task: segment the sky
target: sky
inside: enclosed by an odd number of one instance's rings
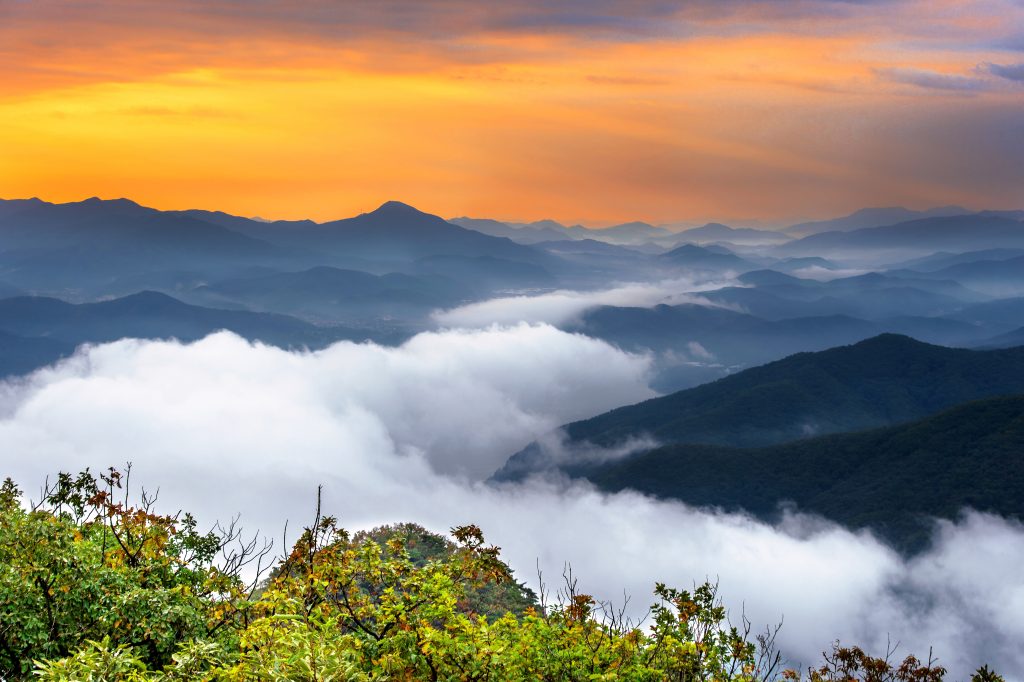
[[[394,198],[437,214],[604,225],[636,219],[657,223],[706,220],[784,222],[837,215],[870,205],[1013,207],[1024,205],[1024,6],[1022,0],[695,0],[690,2],[585,0],[425,1],[268,0],[94,1],[0,0],[0,198],[39,197],[53,201],[126,197],[157,208],[211,208],[249,216],[327,220],[357,214]]]

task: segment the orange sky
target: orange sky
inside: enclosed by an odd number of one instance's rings
[[[1024,6],[1011,0],[976,2],[709,1],[681,4],[600,0],[479,2],[410,0],[277,2],[232,0],[83,2],[0,0],[0,198],[36,196],[55,201],[126,196],[158,208],[202,207],[265,217],[330,219],[369,210],[386,199],[398,199],[439,214],[606,224],[636,219],[654,222],[757,219],[779,221],[843,213],[868,204],[923,206],[956,203],[981,208],[1024,207],[1024,66]]]

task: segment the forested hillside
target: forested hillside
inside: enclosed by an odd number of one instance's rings
[[[761,516],[772,516],[784,502],[794,502],[800,510],[817,513],[851,528],[870,528],[908,552],[923,548],[931,536],[933,518],[955,519],[965,507],[1024,519],[1024,396],[980,400],[910,424],[857,433],[844,433],[751,449],[703,445],[670,445],[588,470],[586,476],[606,491],[628,488],[693,504],[745,510]]]
[[[811,436],[870,428],[910,421],[962,403],[986,397],[1024,393],[1024,347],[999,350],[977,351],[936,346],[888,333],[850,346],[814,353],[802,353],[704,385],[615,410],[565,427],[570,442],[612,446],[642,435],[664,445],[683,443],[746,447],[762,446]],[[514,456],[494,477],[501,480],[517,478],[549,465],[542,450],[535,445]]]

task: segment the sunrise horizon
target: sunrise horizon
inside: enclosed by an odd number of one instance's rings
[[[50,204],[76,204],[94,200],[106,202],[127,201],[142,207],[162,211],[201,211],[218,212],[249,219],[268,222],[282,222],[309,221],[319,224],[337,221],[372,212],[389,203],[404,204],[424,213],[437,216],[449,221],[463,218],[493,220],[511,225],[524,225],[552,221],[567,227],[576,226],[597,231],[637,222],[676,231],[708,224],[724,224],[730,227],[749,227],[771,231],[783,231],[792,226],[807,222],[825,221],[855,214],[862,211],[904,209],[923,213],[945,209],[961,211],[965,214],[1010,212],[1022,210],[1019,206],[968,206],[960,204],[935,205],[924,203],[899,202],[889,205],[873,205],[857,206],[834,213],[827,213],[811,216],[795,216],[781,221],[766,221],[756,218],[723,219],[717,216],[695,217],[684,216],[663,222],[636,217],[621,221],[603,220],[583,221],[547,215],[515,216],[471,215],[450,210],[431,210],[396,197],[373,200],[349,213],[316,220],[306,215],[275,216],[258,214],[254,211],[229,211],[217,206],[159,204],[143,201],[131,196],[106,196],[86,193],[76,198],[53,199],[40,194],[21,196],[0,196],[0,201],[39,201]]]
[[[464,3],[343,5],[312,1],[299,10],[274,1],[254,7],[224,0],[210,3],[84,3],[69,7],[49,1],[0,4],[0,51],[13,66],[0,88],[1,195],[44,195],[62,202],[90,195],[127,196],[161,209],[201,205],[272,218],[330,220],[392,196],[435,213],[520,219],[536,216],[583,224],[693,220],[759,220],[774,223],[849,213],[863,206],[1020,206],[1024,181],[1024,127],[1019,114],[1024,93],[1020,30],[1024,8],[1010,0],[975,2],[798,3],[567,4],[556,10],[528,0],[485,11]]]

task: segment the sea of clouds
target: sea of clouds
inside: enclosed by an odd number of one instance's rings
[[[1018,523],[975,513],[936,526],[935,548],[913,559],[902,558],[867,534],[856,534],[793,512],[777,525],[629,493],[605,495],[585,485],[551,480],[499,487],[482,482],[511,453],[563,423],[653,396],[647,384],[652,360],[549,325],[523,324],[423,333],[397,348],[343,342],[318,352],[290,352],[219,333],[194,343],[127,340],[83,349],[67,361],[0,386],[0,446],[6,471],[30,494],[55,471],[133,464],[133,480],[159,492],[164,510],[187,509],[207,522],[240,514],[244,525],[278,538],[285,518],[293,529],[311,518],[318,483],[324,485],[324,508],[352,529],[409,520],[439,531],[468,522],[480,525],[524,581],[533,583],[538,563],[551,584],[569,562],[585,590],[612,601],[630,594],[635,614],[645,610],[655,580],[686,587],[705,578],[717,580],[735,619],[742,609],[757,625],[785,621],[779,638],[792,663],[811,664],[835,638],[881,652],[890,638],[924,657],[930,645],[959,680],[984,662],[1012,676],[1024,669],[1024,531]]]

